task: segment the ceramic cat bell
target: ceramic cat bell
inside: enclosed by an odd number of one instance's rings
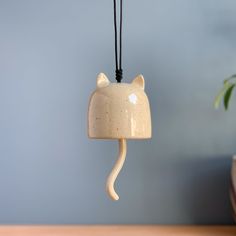
[[[126,139],[146,139],[151,138],[151,121],[150,108],[148,98],[145,92],[145,82],[142,75],[138,75],[130,84],[126,83],[119,83],[121,78],[122,70],[118,68],[116,71],[118,75],[117,78],[118,83],[111,83],[104,73],[100,73],[97,78],[96,87],[90,98],[88,112],[88,134],[89,138],[98,139],[117,139],[119,143],[119,154],[116,162],[110,174],[107,179],[106,188],[108,195],[114,200],[118,200],[119,197],[114,189],[114,183],[124,163],[127,149],[126,143]]]

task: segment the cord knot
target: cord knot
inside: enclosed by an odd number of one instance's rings
[[[123,77],[123,70],[122,69],[118,69],[114,72],[116,72],[116,79],[118,83],[120,83]]]

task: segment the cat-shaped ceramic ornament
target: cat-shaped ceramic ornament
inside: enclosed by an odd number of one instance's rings
[[[97,87],[91,96],[89,104],[88,115],[88,135],[90,138],[101,139],[118,139],[119,145],[119,153],[118,158],[107,180],[106,189],[110,197],[114,200],[120,199],[114,189],[114,183],[124,163],[127,149],[126,139],[144,139],[151,138],[151,119],[150,108],[148,98],[144,90],[145,86],[145,82],[142,75],[138,75],[130,84],[124,83],[111,83],[104,73],[100,73],[97,78]]]

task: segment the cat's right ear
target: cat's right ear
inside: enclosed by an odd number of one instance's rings
[[[109,79],[107,77],[104,73],[100,73],[97,77],[97,87],[100,88],[108,86],[110,83]]]
[[[144,90],[145,88],[145,82],[144,78],[141,74],[137,76],[136,77],[132,82],[132,84],[134,84],[138,86]]]

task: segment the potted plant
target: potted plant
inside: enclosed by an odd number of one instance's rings
[[[215,108],[217,108],[219,107],[222,100],[223,100],[223,102],[225,110],[227,110],[229,106],[230,99],[233,91],[236,85],[236,74],[233,75],[224,80],[223,85],[223,86],[216,97],[214,103]],[[236,155],[234,156],[233,157],[231,173],[230,190],[230,198],[233,210],[233,216],[236,223]]]

